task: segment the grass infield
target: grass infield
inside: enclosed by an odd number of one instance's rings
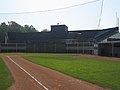
[[[6,90],[10,85],[11,87],[12,81],[12,77],[10,73],[3,60],[0,58],[0,90]]]
[[[81,55],[75,54],[33,54],[32,56],[28,56],[24,57],[26,59],[34,63],[50,68],[58,71],[68,75],[72,76],[76,78],[90,82],[96,84],[105,88],[109,88],[113,90],[120,90],[120,62],[114,61],[104,60],[93,58],[84,58],[79,56]]]

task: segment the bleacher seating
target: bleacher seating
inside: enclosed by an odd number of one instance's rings
[[[100,41],[116,33],[118,33],[118,31],[117,27],[115,28],[110,28],[102,30],[86,30],[72,31],[68,31],[68,33],[61,33],[63,34],[59,33],[43,32],[37,32],[31,33],[33,32],[26,33],[10,32],[8,32],[8,34],[9,40],[7,40],[11,43],[18,43],[33,42],[41,42],[53,40],[56,39],[54,40],[67,39],[78,39],[80,41],[85,42],[94,41],[92,40]],[[2,37],[1,37],[1,39],[4,39]],[[4,40],[2,40],[0,40],[2,41]]]

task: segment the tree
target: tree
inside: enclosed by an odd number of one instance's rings
[[[24,25],[23,29],[22,27],[22,32],[39,32],[31,25],[32,26],[26,25]]]
[[[8,30],[8,25],[4,24],[6,23],[4,22],[0,24],[0,32],[7,32]]]
[[[31,25],[32,26],[26,25],[22,26],[19,24],[13,21],[8,22],[9,25],[6,25],[5,22],[1,23],[0,26],[0,32],[38,32],[38,30],[37,30]]]
[[[29,30],[29,25],[24,25],[24,27],[22,27],[22,32],[28,32]]]
[[[38,32],[31,24],[30,28],[30,32]]]
[[[8,28],[9,27],[8,29],[10,30],[7,31],[12,32],[21,32],[22,30],[22,26],[19,24],[13,21],[9,22],[12,24],[9,24]]]
[[[49,30],[47,29],[45,29],[40,32],[49,32]]]

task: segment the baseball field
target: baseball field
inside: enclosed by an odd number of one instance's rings
[[[19,90],[25,90],[29,89],[30,90],[34,89],[39,90],[51,90],[55,89],[64,90],[77,90],[75,89],[82,90],[109,90],[120,90],[120,59],[118,58],[106,57],[102,57],[90,55],[70,54],[45,54],[47,53],[40,54],[36,53],[32,54],[17,54],[13,53],[15,54],[2,54],[0,57],[3,59],[0,59],[0,90],[6,90],[6,88],[11,87],[7,90],[16,90],[16,88],[19,88]],[[13,78],[15,82],[12,86]],[[39,83],[43,84],[38,87]]]
[[[68,75],[72,76],[81,80],[83,80],[96,84],[105,88],[109,88],[113,90],[120,90],[120,63],[119,61],[109,60],[99,58],[87,57],[81,57],[81,55],[77,54],[36,54],[38,55],[33,54],[35,55],[24,57],[24,58],[34,63],[50,68],[58,71]]]

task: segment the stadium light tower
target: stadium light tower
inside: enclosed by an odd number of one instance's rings
[[[119,30],[119,17],[117,15],[117,11],[116,13],[116,28],[117,26]]]

